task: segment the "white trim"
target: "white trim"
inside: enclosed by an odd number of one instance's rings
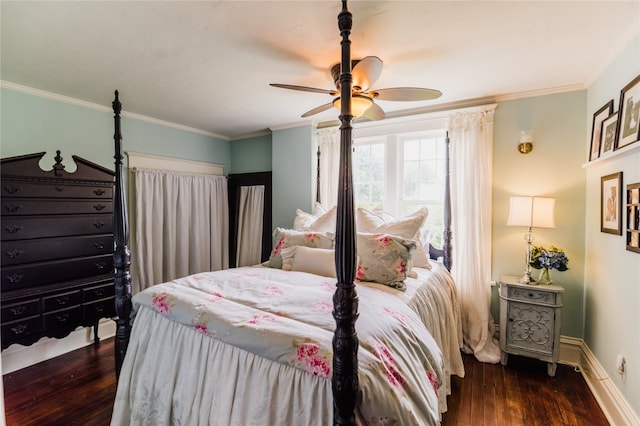
[[[133,152],[127,152],[128,160],[128,167],[134,172],[139,168],[148,169],[172,171],[197,174],[203,174],[220,176],[224,175],[224,165],[188,160],[174,158]]]
[[[560,363],[578,367],[587,384],[609,422],[614,426],[640,426],[640,419],[598,360],[583,340],[565,336],[561,336],[560,351]]]
[[[300,122],[292,123],[269,127],[269,130],[274,131],[285,130],[285,129],[301,127],[313,125],[314,124],[313,120],[307,120]]]
[[[30,346],[24,346],[15,344],[2,351],[2,374],[6,374],[64,354],[83,347],[93,344],[93,327],[86,327],[75,330],[68,336],[62,339],[57,339],[44,337],[37,342]],[[99,324],[98,333],[100,340],[115,336],[116,327],[114,321],[109,319],[102,319]]]
[[[34,96],[53,100],[102,112],[113,112],[111,108],[106,106],[42,90],[2,80],[0,80],[0,87],[28,94]],[[223,140],[230,141],[229,137],[211,132],[175,123],[162,120],[131,112],[123,111],[121,116],[155,124],[166,127],[174,128]]]
[[[513,93],[513,94],[496,95],[495,100],[497,102],[501,102],[514,100],[533,97],[544,96],[575,91],[586,90],[587,86],[583,84],[572,84],[574,85],[569,85],[530,91]]]

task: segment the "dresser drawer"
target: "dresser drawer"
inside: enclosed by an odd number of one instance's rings
[[[2,269],[2,279],[1,283],[3,291],[15,290],[27,287],[31,287],[58,282],[70,281],[77,279],[110,273],[113,269],[113,256],[109,254],[107,255],[95,256],[57,261],[36,263],[25,265],[10,266]]]
[[[7,323],[3,323],[2,326],[1,336],[2,340],[2,347],[4,348],[8,346],[19,339],[42,332],[42,322],[41,317],[38,315]]]
[[[508,298],[514,300],[519,300],[531,303],[536,303],[541,304],[552,305],[556,304],[557,292],[544,291],[537,288],[532,288],[508,287]]]
[[[85,288],[83,290],[83,304],[97,300],[106,298],[114,296],[115,292],[114,282],[109,282],[109,283],[97,286]]]
[[[68,183],[46,183],[30,182],[19,180],[3,179],[2,184],[2,197],[33,197],[56,198],[91,198],[112,199],[113,195],[112,185],[76,185]]]
[[[10,216],[35,215],[75,214],[106,213],[113,213],[112,200],[74,200],[76,201],[64,200],[34,199],[3,199],[1,205],[1,211],[3,218]]]
[[[31,299],[29,300],[23,301],[6,306],[2,305],[1,315],[1,319],[2,323],[6,323],[30,316],[36,315],[40,313],[40,299]]]
[[[49,238],[30,240],[26,240],[6,241],[2,243],[2,265],[6,266],[50,260],[76,257],[88,255],[113,254],[113,234],[104,234],[104,235]]]
[[[92,325],[100,319],[103,318],[108,318],[115,317],[115,306],[114,297],[108,298],[92,302],[88,304],[83,305],[84,315],[86,325]]]
[[[82,324],[82,309],[80,305],[71,308],[57,311],[44,314],[44,331],[60,330],[60,335],[66,335],[69,331],[74,329]]]
[[[81,296],[81,290],[76,291],[68,292],[45,297],[44,296],[42,300],[43,304],[43,312],[47,312],[54,311],[71,307],[81,304],[82,297]]]
[[[113,214],[100,214],[98,215],[85,215],[38,217],[37,216],[11,217],[7,217],[2,219],[1,233],[2,241],[9,241],[27,239],[99,234],[112,233],[112,228]]]

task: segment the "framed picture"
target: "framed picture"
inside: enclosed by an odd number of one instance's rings
[[[618,119],[618,112],[615,112],[605,119],[602,123],[600,149],[600,157],[602,157],[613,152],[615,147],[616,131]]]
[[[622,220],[621,215],[622,199],[622,172],[616,173],[601,177],[601,232],[609,233],[617,235],[622,235]]]
[[[613,99],[606,104],[594,113],[592,127],[592,133],[591,148],[590,152],[589,161],[595,160],[599,157],[600,153],[602,122],[612,114],[613,110]]]
[[[627,184],[626,214],[627,216],[626,235],[626,249],[633,252],[640,253],[640,183]]]
[[[618,109],[620,116],[618,122],[615,150],[636,142],[640,137],[640,127],[639,123],[640,117],[640,74],[621,90],[620,100]]]

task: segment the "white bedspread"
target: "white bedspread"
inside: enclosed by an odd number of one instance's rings
[[[303,425],[332,424],[331,366],[334,322],[331,312],[335,279],[262,267],[252,267],[198,274],[153,287],[133,297],[137,313],[127,354],[120,376],[112,424]],[[434,424],[438,422],[444,398],[449,390],[449,374],[464,375],[459,350],[459,316],[450,296],[455,289],[449,275],[435,266],[431,271],[419,270],[419,279],[407,279],[408,288],[406,293],[375,284],[359,284],[360,316],[356,325],[360,344],[358,357],[360,386],[364,396],[361,409],[368,424]]]

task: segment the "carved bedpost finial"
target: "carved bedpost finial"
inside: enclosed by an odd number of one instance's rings
[[[57,150],[56,153],[56,157],[54,157],[55,163],[53,166],[55,176],[62,176],[62,172],[63,172],[65,167],[62,163],[63,159],[60,154],[61,154],[61,150]]]

